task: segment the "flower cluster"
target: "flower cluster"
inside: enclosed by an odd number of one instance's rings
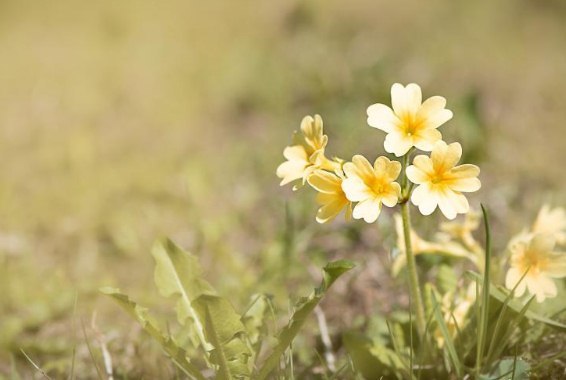
[[[558,290],[554,279],[566,277],[566,252],[558,251],[558,247],[566,247],[566,211],[561,208],[550,209],[546,204],[540,211],[533,225],[529,230],[525,230],[512,238],[508,246],[510,257],[510,267],[506,275],[505,282],[507,288],[515,290],[515,295],[520,297],[527,291],[536,297],[537,302],[542,302],[547,298],[556,297]]]
[[[411,164],[404,168],[401,162],[391,160],[383,155],[372,162],[360,155],[354,155],[350,163],[338,158],[330,160],[324,155],[328,140],[323,131],[323,123],[320,116],[305,117],[301,124],[301,132],[294,135],[293,144],[282,152],[287,160],[277,168],[277,176],[282,179],[281,185],[300,180],[295,189],[307,183],[319,192],[317,200],[320,206],[315,219],[321,223],[330,221],[346,208],[346,218],[362,219],[369,223],[375,222],[379,216],[383,206],[393,207],[410,199],[423,215],[429,215],[438,207],[448,219],[454,219],[457,215],[469,212],[469,203],[463,193],[477,191],[481,185],[478,177],[480,169],[474,165],[457,165],[462,155],[462,149],[459,143],[446,144],[438,128],[452,118],[453,113],[446,108],[446,98],[434,96],[422,101],[421,88],[415,84],[406,85],[394,84],[391,89],[391,107],[383,104],[373,104],[367,108],[368,124],[387,133],[384,142],[384,149],[407,162],[415,148],[431,155],[417,155]],[[397,180],[402,173],[412,183],[402,186]]]

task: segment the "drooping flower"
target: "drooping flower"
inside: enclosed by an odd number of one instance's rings
[[[473,192],[480,189],[481,183],[477,177],[481,169],[474,165],[468,164],[456,166],[462,154],[462,149],[460,143],[453,143],[449,145],[442,141],[435,144],[430,157],[423,155],[419,155],[414,158],[413,164],[406,169],[406,173],[409,180],[418,185],[413,192],[411,198],[412,203],[417,206],[423,215],[430,215],[438,206],[444,215],[449,219],[454,219],[457,214],[467,213],[469,209],[469,204],[462,192]]]
[[[452,111],[445,109],[446,99],[440,96],[433,96],[422,102],[421,88],[417,85],[412,83],[405,87],[396,82],[391,89],[391,95],[392,109],[384,104],[374,104],[367,108],[367,121],[370,126],[381,130],[387,133],[384,145],[386,151],[394,154],[398,157],[405,155],[413,146],[424,151],[432,151],[435,142],[442,140],[441,133],[436,129],[453,117]]]
[[[478,258],[474,253],[459,243],[449,238],[445,239],[445,235],[437,234],[433,242],[422,239],[411,227],[410,231],[412,252],[414,255],[427,254],[431,254],[455,258],[464,258],[468,259],[477,265]],[[403,224],[401,215],[395,214],[394,216],[397,239],[397,245],[398,251],[392,264],[392,274],[395,278],[406,264],[406,250],[404,237]]]
[[[380,213],[383,204],[389,207],[393,207],[397,204],[401,189],[399,184],[395,182],[401,171],[401,164],[396,161],[391,161],[387,158],[382,156],[377,158],[372,166],[366,158],[360,155],[355,155],[351,162],[344,164],[343,168],[346,178],[342,183],[342,187],[346,195],[347,199],[353,202],[360,202],[353,208],[353,217],[356,219],[363,219],[368,223],[372,223],[376,221]]]
[[[473,232],[479,228],[481,218],[481,214],[474,210],[470,210],[465,216],[463,221],[453,221],[441,223],[440,228],[441,231],[438,235],[441,240],[447,240],[456,239],[462,242],[467,249],[475,254],[477,260],[479,259],[478,263],[483,263],[483,258],[485,253],[483,248],[473,236]]]
[[[316,197],[317,203],[321,206],[317,212],[316,219],[318,223],[325,223],[333,219],[346,207],[346,212],[345,216],[347,220],[351,217],[352,211],[352,204],[347,198],[342,188],[343,176],[325,171],[321,170],[317,170],[309,176],[307,180],[312,187],[319,192]]]
[[[535,295],[537,302],[541,302],[550,297],[555,297],[557,294],[557,288],[553,278],[561,278],[566,277],[566,253],[554,251],[556,242],[554,237],[550,235],[537,234],[528,241],[520,241],[510,248],[511,252],[510,268],[507,273],[505,284],[508,289],[513,289],[516,285],[515,294],[518,297],[522,296],[527,289],[530,294]]]
[[[562,208],[559,207],[551,209],[549,205],[544,205],[539,212],[537,217],[532,227],[532,232],[536,234],[543,234],[552,235],[555,237],[558,244],[562,244],[566,243],[566,211]]]
[[[287,160],[278,166],[276,173],[282,180],[280,184],[281,186],[302,178],[302,183],[294,188],[294,190],[303,185],[306,181],[309,175],[316,169],[323,169],[333,171],[341,166],[338,162],[334,162],[326,158],[324,153],[329,138],[323,134],[323,123],[322,119],[318,114],[314,117],[308,116],[304,117],[301,123],[301,133],[295,132],[293,136],[293,145],[285,148],[283,154]]]

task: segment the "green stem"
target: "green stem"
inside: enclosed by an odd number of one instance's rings
[[[418,278],[415,257],[412,250],[410,231],[411,222],[410,221],[409,202],[405,202],[401,204],[401,210],[403,225],[403,229],[405,245],[405,251],[407,262],[407,266],[409,277],[409,282],[411,295],[411,299],[416,315],[417,330],[420,337],[423,337],[426,326],[426,321],[423,300]]]
[[[401,212],[403,224],[403,230],[405,246],[405,250],[409,280],[411,299],[416,315],[417,330],[421,338],[424,338],[426,322],[424,306],[422,294],[419,283],[415,257],[412,250],[411,233],[411,226],[409,204],[409,200],[413,184],[409,184],[405,171],[407,168],[412,149],[403,158],[403,176],[401,180],[401,185],[402,189],[401,196],[402,198],[400,203],[401,207]]]

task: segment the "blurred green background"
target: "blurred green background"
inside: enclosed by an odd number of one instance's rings
[[[330,139],[328,153],[347,159],[358,152],[372,158],[382,153],[383,133],[367,127],[365,109],[374,102],[389,103],[389,89],[394,82],[421,84],[423,96],[444,95],[456,116],[441,129],[447,141],[461,141],[466,161],[481,165],[483,189],[471,197],[472,205],[487,204],[493,211],[500,247],[530,220],[543,202],[565,206],[566,116],[566,2],[559,0],[445,1],[192,1],[99,1],[95,2],[0,0],[0,320],[0,374],[31,370],[18,351],[23,347],[43,364],[66,372],[72,348],[84,341],[75,321],[99,315],[98,327],[124,341],[136,341],[127,320],[115,306],[95,294],[99,285],[119,286],[148,303],[155,303],[149,250],[154,239],[167,235],[200,256],[206,271],[220,290],[242,289],[233,300],[241,307],[251,292],[285,289],[294,294],[311,286],[308,272],[302,267],[303,285],[294,285],[285,278],[265,280],[277,255],[292,252],[291,262],[320,264],[325,258],[358,256],[365,268],[375,265],[366,258],[382,243],[373,228],[360,223],[317,226],[314,217],[316,207],[308,190],[292,195],[289,188],[280,189],[274,173],[292,132],[305,114],[321,113]],[[155,351],[155,360],[142,369],[126,361],[126,348],[116,354],[125,371],[157,372],[159,352],[147,345],[138,350]],[[370,295],[366,301],[351,300],[353,313],[372,311],[380,296]],[[351,279],[348,286],[367,291],[383,285],[370,274],[364,283]],[[89,370],[88,353],[78,350],[86,374]],[[286,246],[292,233],[293,249]]]

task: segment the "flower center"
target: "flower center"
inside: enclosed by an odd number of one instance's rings
[[[418,132],[421,128],[421,121],[417,119],[415,115],[410,114],[406,114],[403,118],[403,119],[405,126],[405,131],[406,135],[410,137],[418,133]]]
[[[388,187],[386,182],[383,179],[379,178],[374,178],[371,183],[370,187],[372,191],[375,195],[383,195],[388,192]]]

